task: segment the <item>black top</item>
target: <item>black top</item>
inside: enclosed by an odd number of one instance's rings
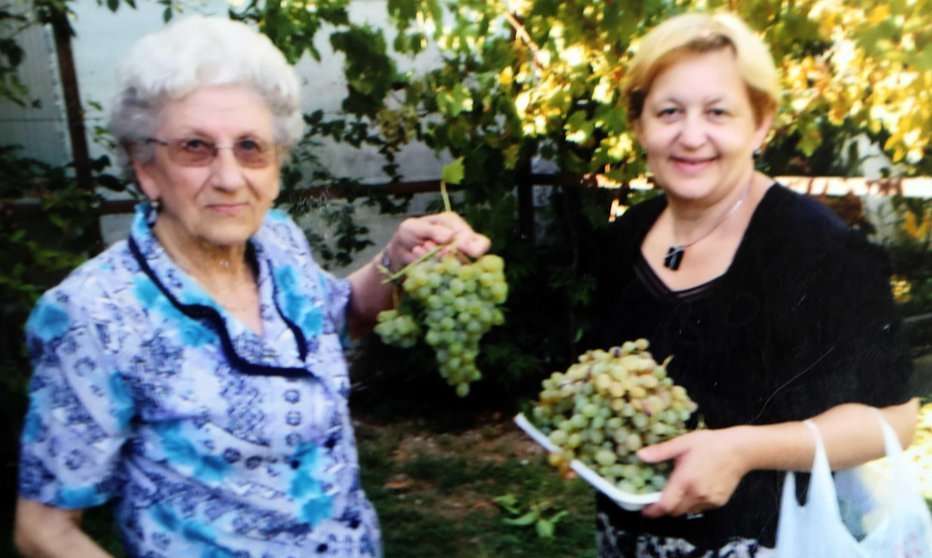
[[[607,347],[643,337],[650,341],[652,353],[658,361],[672,354],[669,375],[698,403],[698,414],[711,429],[743,424],[763,424],[806,419],[844,402],[858,402],[880,407],[907,402],[911,363],[889,288],[889,262],[883,250],[849,228],[823,204],[774,183],[758,205],[728,271],[711,282],[687,291],[671,292],[652,271],[639,250],[645,235],[667,204],[662,195],[631,208],[621,219],[609,226],[598,254],[597,320],[590,346]],[[625,512],[600,495],[598,505],[623,530],[684,538],[701,548],[718,548],[735,536],[757,539],[765,546],[773,546],[784,471],[753,471],[745,477],[727,505],[695,519],[675,518],[645,519],[638,513]]]

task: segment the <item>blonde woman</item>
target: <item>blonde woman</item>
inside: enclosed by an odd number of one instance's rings
[[[664,194],[632,208],[609,229],[607,243],[600,252],[596,345],[605,347],[644,337],[659,358],[674,355],[669,374],[696,399],[705,428],[641,450],[638,457],[649,462],[672,460],[674,468],[658,502],[637,513],[624,511],[603,496],[598,499],[598,544],[601,557],[766,557],[774,544],[782,480],[786,470],[805,470],[812,464],[814,439],[801,421],[812,418],[823,434],[833,468],[851,467],[884,454],[880,428],[870,407],[879,407],[907,446],[913,436],[918,404],[907,391],[910,363],[890,294],[886,256],[816,202],[792,192],[754,169],[754,153],[763,147],[780,100],[777,73],[766,45],[735,15],[693,13],[677,16],[657,26],[641,41],[624,83],[631,121],[655,182]]]

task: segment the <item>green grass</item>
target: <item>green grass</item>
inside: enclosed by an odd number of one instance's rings
[[[386,558],[502,558],[534,556],[585,558],[596,557],[594,539],[594,496],[591,488],[580,480],[562,480],[540,454],[516,455],[509,449],[510,441],[524,441],[509,424],[494,425],[486,434],[481,428],[453,434],[433,434],[414,423],[389,423],[377,426],[362,424],[357,430],[364,488],[378,511],[381,521]],[[533,504],[547,503],[553,512],[564,510],[570,512],[557,522],[554,538],[540,538],[533,526],[512,526],[504,520],[513,516],[496,504],[494,498],[507,494],[513,495],[521,512],[528,511]],[[410,443],[412,437],[420,442]]]

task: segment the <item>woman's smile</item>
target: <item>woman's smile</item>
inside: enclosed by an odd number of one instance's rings
[[[228,215],[237,215],[247,210],[249,205],[245,202],[235,203],[223,202],[225,203],[215,203],[206,205],[208,209],[215,212]]]
[[[671,156],[671,162],[675,165],[677,169],[684,173],[693,174],[701,172],[706,169],[716,161],[719,157],[709,157],[703,158],[689,157]]]

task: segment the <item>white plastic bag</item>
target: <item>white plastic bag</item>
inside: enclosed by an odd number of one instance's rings
[[[880,474],[874,469],[864,466],[839,472],[833,481],[821,436],[812,421],[804,421],[815,437],[816,447],[806,505],[800,506],[796,497],[795,475],[791,472],[787,474],[783,490],[775,552],[776,558],[932,558],[932,519],[916,482],[917,475],[912,464],[905,456],[894,431],[877,411],[883,430],[886,455],[890,463],[886,474]]]

